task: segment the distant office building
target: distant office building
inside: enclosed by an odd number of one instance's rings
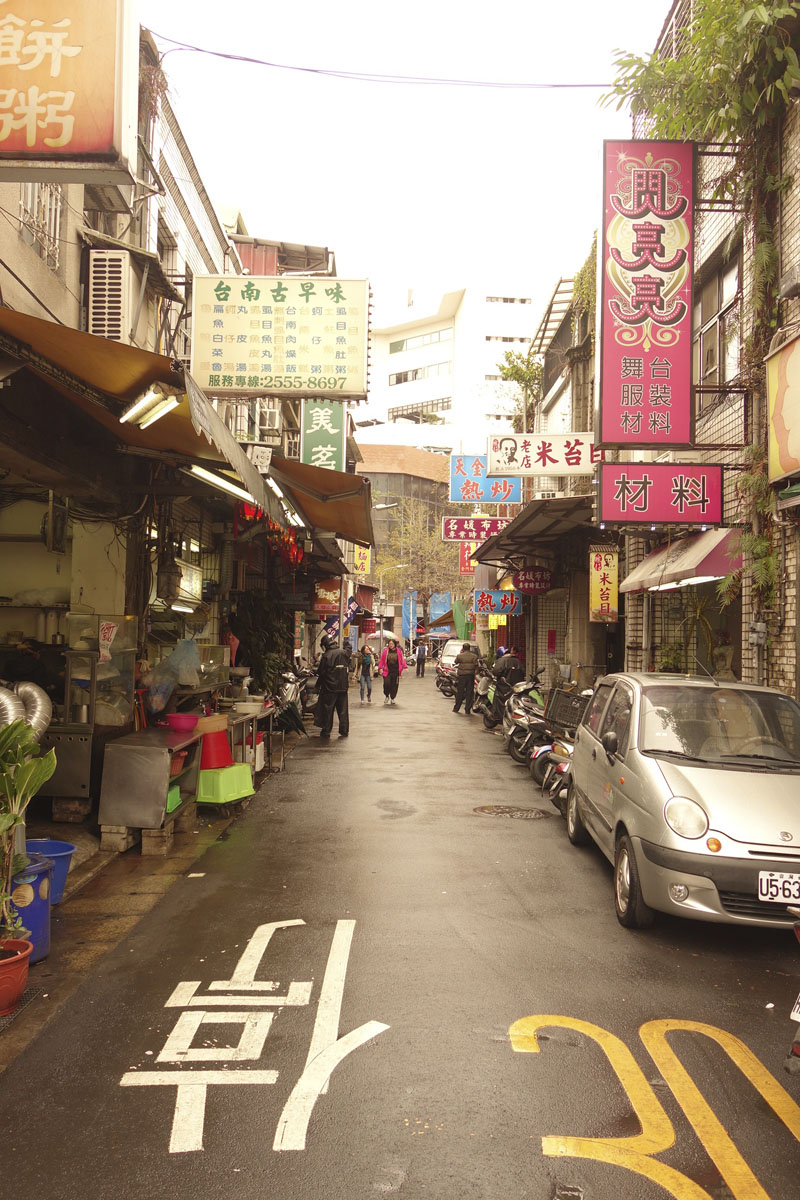
[[[517,387],[501,380],[500,366],[508,349],[526,354],[531,344],[534,317],[529,296],[498,294],[487,288],[470,287],[438,295],[430,301],[419,301],[410,292],[406,308],[393,314],[391,323],[378,324],[372,331],[372,364],[369,402],[359,415],[359,421],[411,422],[421,427],[415,436],[404,436],[403,441],[443,449],[472,449],[491,434],[510,427]],[[363,440],[381,440],[380,431],[365,432]]]

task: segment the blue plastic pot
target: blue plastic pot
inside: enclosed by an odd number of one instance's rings
[[[70,868],[72,856],[76,849],[76,845],[66,842],[48,839],[28,839],[26,843],[26,851],[29,856],[40,854],[52,860],[54,865],[50,901],[51,905],[57,904],[62,900],[68,873]]]
[[[37,853],[33,856],[30,865],[12,879],[12,903],[25,927],[30,931],[26,936],[34,944],[29,962],[34,963],[46,957],[50,948],[50,899],[52,875],[54,867],[53,860]]]

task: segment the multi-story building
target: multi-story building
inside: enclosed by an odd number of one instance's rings
[[[493,432],[509,428],[517,389],[502,380],[499,367],[507,350],[528,353],[532,334],[532,314],[530,297],[508,295],[473,286],[442,294],[426,302],[410,291],[407,306],[373,330],[370,400],[360,419],[405,425],[403,441],[421,446],[473,451]],[[375,427],[364,429],[362,440],[387,443],[396,439]],[[409,422],[420,426],[416,431],[409,429]]]

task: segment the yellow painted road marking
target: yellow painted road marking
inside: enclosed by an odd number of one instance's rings
[[[674,1128],[626,1044],[614,1035],[598,1026],[578,1019],[554,1015],[533,1015],[518,1020],[508,1029],[512,1047],[517,1052],[539,1053],[537,1034],[543,1027],[554,1026],[574,1030],[594,1040],[602,1049],[629,1098],[641,1126],[641,1133],[627,1137],[611,1138],[593,1138],[550,1136],[541,1138],[543,1153],[548,1156],[588,1158],[625,1168],[653,1180],[678,1200],[710,1200],[708,1193],[687,1176],[650,1156],[671,1148],[675,1140]]]
[[[800,1108],[748,1047],[732,1034],[698,1022],[666,1019],[648,1022],[639,1029],[642,1040],[708,1153],[717,1166],[736,1200],[769,1200],[768,1196],[736,1148],[732,1140],[667,1042],[666,1034],[676,1031],[686,1031],[700,1034],[718,1043],[797,1140],[800,1141]]]

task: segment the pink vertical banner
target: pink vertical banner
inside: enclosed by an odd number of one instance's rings
[[[604,199],[602,231],[598,414],[595,426],[600,446],[658,449],[691,446],[694,433],[692,382],[692,283],[694,144],[686,142],[608,141],[604,142]]]

